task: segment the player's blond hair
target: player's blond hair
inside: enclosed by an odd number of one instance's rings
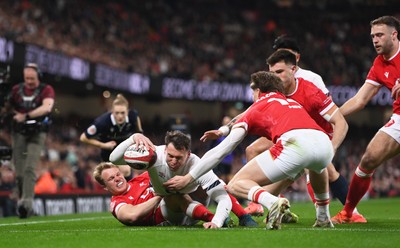
[[[125,107],[129,108],[129,103],[127,99],[121,94],[117,94],[117,95],[112,104],[113,107],[117,105],[127,106]]]
[[[110,162],[100,162],[95,168],[93,174],[94,179],[100,184],[100,185],[105,186],[105,184],[104,180],[101,175],[102,175],[102,172],[106,169],[114,168],[118,168],[118,166],[113,164]]]

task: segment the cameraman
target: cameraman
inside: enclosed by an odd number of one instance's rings
[[[40,72],[38,66],[33,63],[28,63],[23,70],[24,82],[13,86],[9,96],[8,106],[13,112],[12,146],[13,150],[12,159],[12,164],[15,168],[17,185],[15,190],[19,199],[17,205],[17,213],[20,218],[26,218],[33,212],[32,209],[34,193],[34,188],[36,180],[35,168],[40,158],[41,152],[44,147],[45,142],[49,125],[49,116],[52,110],[54,103],[55,93],[53,87],[40,82]]]

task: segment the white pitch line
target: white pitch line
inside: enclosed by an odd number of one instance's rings
[[[373,227],[371,228],[366,229],[358,228],[286,228],[284,229],[297,230],[303,230],[322,231],[336,231],[343,232],[341,231],[350,232],[348,231],[353,232],[396,232],[396,233],[400,232],[400,230],[399,228],[391,229],[384,229],[380,228],[374,229]]]
[[[107,217],[93,217],[83,218],[65,219],[56,220],[38,221],[20,222],[16,223],[12,223],[0,224],[0,227],[5,226],[13,226],[24,225],[49,223],[72,222],[86,220],[92,220],[105,219],[109,219],[113,217],[111,216]]]

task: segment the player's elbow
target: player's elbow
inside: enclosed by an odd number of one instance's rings
[[[136,226],[140,224],[140,220],[138,215],[133,214],[133,215],[128,218],[118,218],[118,220],[122,223],[127,226]]]
[[[115,152],[114,153],[115,149],[109,156],[109,161],[115,164],[115,163],[118,159],[118,158]]]
[[[85,133],[82,133],[80,137],[80,141],[82,142],[86,142],[87,141],[87,137],[86,137]]]

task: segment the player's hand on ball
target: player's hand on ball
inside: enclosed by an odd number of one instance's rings
[[[152,149],[148,149],[143,145],[132,144],[125,150],[124,155],[124,159],[127,164],[134,169],[141,170],[145,170],[149,168],[155,163],[157,159],[157,155],[155,151]]]
[[[133,143],[138,144],[139,148],[143,149],[144,146],[148,151],[150,149],[155,150],[155,146],[154,145],[149,138],[140,133],[134,133],[136,134],[132,135],[133,141]]]

